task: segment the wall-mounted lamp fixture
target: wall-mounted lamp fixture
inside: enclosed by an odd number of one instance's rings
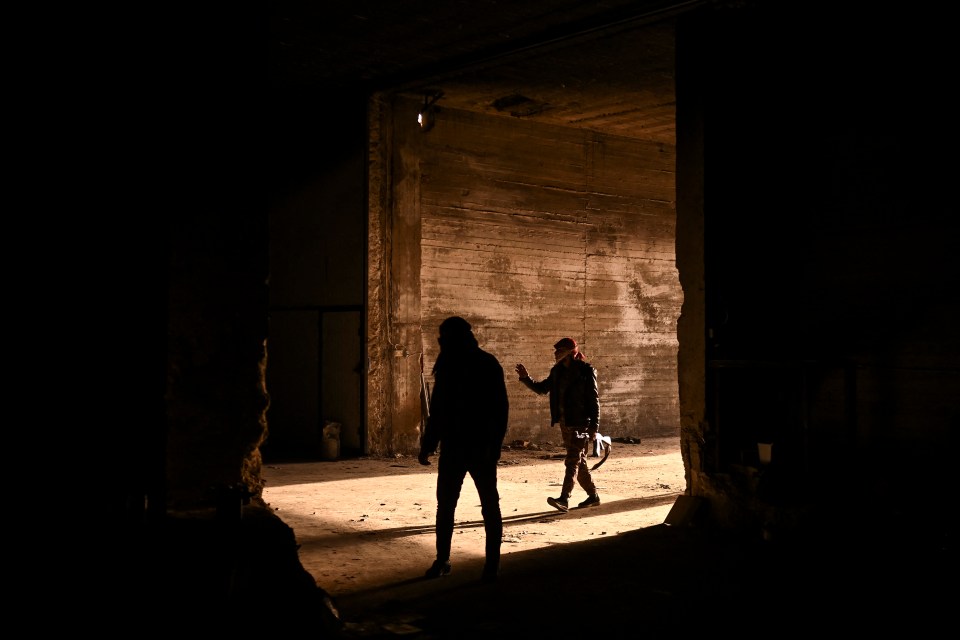
[[[435,105],[436,101],[440,99],[444,95],[442,91],[438,91],[424,94],[424,102],[418,114],[418,122],[422,131],[429,131],[435,125],[435,114],[439,109]]]

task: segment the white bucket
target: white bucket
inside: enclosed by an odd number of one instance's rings
[[[770,464],[772,457],[772,443],[758,443],[758,454],[760,463],[765,465]]]
[[[322,450],[321,454],[323,460],[337,460],[339,457],[340,444],[339,439],[327,438],[322,438]]]

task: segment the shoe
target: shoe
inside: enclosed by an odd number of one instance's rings
[[[547,501],[550,505],[563,512],[568,511],[568,502],[566,498],[556,498],[548,497]]]
[[[423,577],[431,579],[447,575],[451,572],[451,564],[447,561],[436,560],[426,572]]]
[[[484,566],[483,572],[481,577],[481,581],[485,583],[489,583],[496,582],[499,576],[499,565],[494,564],[490,564]]]
[[[601,502],[598,494],[593,495],[589,497],[578,505],[579,508],[591,507],[600,505]]]

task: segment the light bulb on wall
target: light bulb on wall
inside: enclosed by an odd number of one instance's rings
[[[431,129],[435,123],[435,119],[432,107],[424,107],[418,114],[418,123],[423,131],[427,131]]]
[[[418,123],[423,131],[428,131],[433,128],[435,121],[435,116],[438,109],[435,105],[436,101],[443,96],[443,91],[439,91],[431,93],[424,94],[424,101],[422,106],[418,113]]]

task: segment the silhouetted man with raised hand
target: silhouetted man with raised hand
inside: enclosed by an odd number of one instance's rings
[[[455,511],[465,476],[469,472],[479,495],[485,532],[485,563],[482,575],[484,581],[495,581],[499,575],[500,553],[503,526],[497,484],[497,466],[507,429],[509,406],[503,369],[496,357],[480,348],[469,323],[461,317],[455,316],[443,321],[439,328],[440,353],[433,368],[434,386],[418,458],[421,464],[430,465],[429,457],[440,447],[437,478],[436,559],[424,576],[432,579],[451,572],[450,557]]]

